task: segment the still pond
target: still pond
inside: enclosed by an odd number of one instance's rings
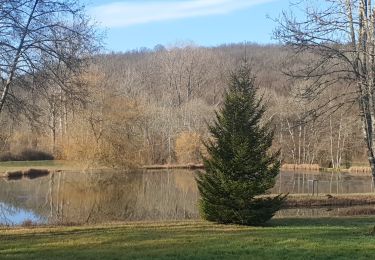
[[[28,222],[43,224],[69,224],[96,223],[118,221],[148,221],[198,219],[199,215],[197,204],[199,196],[194,177],[196,172],[187,170],[160,170],[156,171],[119,172],[105,171],[69,172],[57,172],[38,178],[23,178],[15,180],[0,178],[0,225],[16,225]],[[319,173],[283,172],[279,175],[275,187],[269,192],[274,193],[312,193],[313,189],[312,185],[315,179],[314,192],[326,194],[359,193],[368,193],[373,191],[371,176],[359,176],[342,173]],[[322,216],[338,216],[351,210],[347,208],[312,208],[308,209],[287,209],[279,211],[275,217]]]

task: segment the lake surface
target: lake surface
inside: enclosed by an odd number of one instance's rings
[[[9,180],[5,178],[0,178],[0,224],[11,225],[23,224],[26,220],[42,224],[67,224],[96,223],[116,221],[144,221],[199,219],[197,204],[199,196],[194,177],[194,171],[182,170],[162,170],[158,171],[117,172],[109,171],[66,172],[53,173],[43,177],[31,179]],[[319,193],[367,193],[373,191],[371,176],[354,176],[347,174],[312,173],[282,172],[278,179],[271,193],[312,193],[312,180],[318,180],[318,184],[315,183],[315,193],[317,184]],[[341,212],[365,212],[372,214],[375,210],[366,208],[357,210],[343,209],[330,209],[325,208],[306,211],[291,209],[280,211],[277,216],[300,216],[302,211],[305,216],[313,216],[338,215],[349,214]]]
[[[374,188],[371,174],[365,175],[358,175],[346,173],[315,172],[301,172],[285,171],[280,174],[274,188],[272,189],[272,193],[287,193],[296,194],[313,193],[313,187],[315,193],[332,194],[364,193],[369,193],[374,192]]]

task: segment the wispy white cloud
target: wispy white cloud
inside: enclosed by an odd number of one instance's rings
[[[104,26],[109,27],[124,27],[158,21],[171,20],[192,17],[225,14],[238,10],[246,8],[268,2],[275,1],[273,0],[185,0],[175,1],[160,0],[158,1],[130,1],[114,2],[107,4],[94,7],[90,10],[91,15]]]

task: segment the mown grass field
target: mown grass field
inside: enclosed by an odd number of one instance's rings
[[[0,229],[0,259],[375,259],[375,237],[371,233],[375,223],[375,217],[364,217],[360,218],[332,218],[310,219],[276,219],[271,221],[267,227],[247,227],[228,225],[218,225],[205,222],[150,223],[115,224],[96,226],[70,227],[47,227]]]

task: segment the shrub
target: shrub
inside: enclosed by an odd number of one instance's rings
[[[21,151],[19,155],[20,160],[23,161],[31,161],[48,160],[54,160],[54,156],[52,154],[42,151],[35,150],[31,149],[26,149],[22,151]]]
[[[18,159],[18,157],[17,157],[13,154],[9,152],[5,152],[5,153],[0,154],[0,161],[17,161]]]
[[[29,219],[25,219],[21,224],[22,227],[32,227],[36,225],[33,221]]]
[[[93,111],[87,115],[83,114],[84,120],[71,127],[72,130],[67,141],[61,144],[62,155],[64,159],[78,161],[91,166],[99,166],[120,167],[126,169],[135,168],[143,164],[145,151],[143,149],[144,144],[142,138],[142,133],[140,125],[143,119],[143,113],[142,106],[137,102],[124,97],[112,97],[102,105],[103,107],[102,111]]]
[[[42,151],[35,150],[31,149],[25,149],[21,151],[22,152],[16,154],[8,152],[4,153],[0,155],[0,161],[35,161],[50,160],[54,160],[54,156],[52,154]]]
[[[201,155],[200,157],[201,147],[201,139],[199,134],[198,133],[190,132],[182,132],[178,137],[176,140],[175,149],[176,156],[179,163],[197,163],[201,161]]]

